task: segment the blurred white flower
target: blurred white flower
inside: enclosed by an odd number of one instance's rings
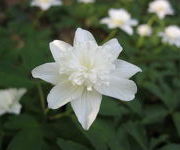
[[[26,89],[23,88],[19,89],[15,89],[14,88],[10,89],[0,90],[0,115],[2,115],[6,113],[19,114],[21,110],[21,106],[22,107],[20,103],[19,102],[21,97],[26,93]]]
[[[164,32],[160,32],[159,35],[160,36],[162,37],[162,42],[171,44],[172,45],[176,45],[174,46],[180,47],[180,29],[179,27],[175,25],[171,25],[171,26],[166,27]]]
[[[171,6],[169,2],[170,1],[164,0],[156,0],[152,2],[149,4],[149,7],[148,12],[152,13],[156,13],[159,18],[162,19],[167,15],[173,15],[174,13],[174,11]]]
[[[132,26],[136,26],[138,23],[138,21],[134,19],[131,19],[131,15],[124,9],[111,9],[108,11],[109,17],[106,17],[101,20],[102,25],[103,24],[107,24],[109,28],[117,28],[117,27],[128,33],[130,35],[134,34],[133,33],[133,29]]]
[[[32,0],[31,5],[31,6],[35,6],[39,7],[43,10],[45,10],[43,11],[47,10],[52,6],[57,6],[62,4],[61,0]]]
[[[135,83],[131,80],[128,79],[141,70],[140,68],[123,60],[117,59],[122,49],[117,39],[113,39],[106,43],[101,46],[98,46],[92,34],[89,32],[80,28],[78,28],[75,34],[74,42],[73,46],[69,45],[69,44],[62,41],[56,40],[50,43],[50,49],[54,58],[55,62],[47,63],[37,67],[33,69],[32,74],[34,78],[39,78],[44,80],[55,85],[50,92],[47,98],[48,103],[48,107],[52,109],[56,109],[64,105],[69,102],[71,102],[72,107],[79,121],[84,129],[88,130],[98,114],[102,98],[102,94],[116,98],[121,100],[128,101],[134,99],[137,88]]]
[[[152,34],[152,30],[151,26],[150,26],[147,24],[141,24],[143,25],[139,25],[137,29],[137,33],[141,36],[150,36]]]
[[[92,3],[96,1],[94,0],[77,0],[80,2],[87,3]]]

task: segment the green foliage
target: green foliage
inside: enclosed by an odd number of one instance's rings
[[[99,20],[107,15],[108,8],[125,8],[132,14],[133,18],[138,19],[140,24],[147,23],[154,15],[147,13],[148,4],[152,0],[99,0],[95,3],[89,4],[76,3],[75,0],[64,0],[65,5],[58,7],[53,7],[43,13],[37,8],[30,7],[29,1],[17,0],[12,1],[8,0],[0,1],[0,88],[3,89],[12,87],[17,88],[24,87],[28,89],[27,94],[20,100],[23,106],[21,115],[16,115],[6,114],[0,117],[0,150],[180,150],[180,53],[180,49],[170,45],[162,44],[157,32],[163,30],[165,26],[173,24],[179,25],[180,9],[179,0],[170,0],[171,3],[176,12],[174,16],[167,16],[164,20],[160,20],[156,17],[152,25],[155,33],[150,37],[144,37],[142,44],[138,44],[140,39],[136,32],[133,36],[129,36],[124,32],[119,29],[116,31],[109,29],[104,25],[99,24]],[[93,33],[100,44],[108,38],[112,36],[118,38],[124,49],[120,57],[121,58],[130,62],[136,64],[142,68],[143,72],[134,77],[138,87],[138,92],[134,101],[124,102],[108,97],[104,96],[99,114],[89,131],[84,131],[78,122],[70,107],[66,106],[57,110],[45,110],[40,99],[45,100],[45,107],[47,107],[46,100],[47,95],[52,86],[51,85],[39,80],[32,79],[31,71],[34,67],[44,63],[53,61],[49,48],[49,42],[55,39],[60,39],[71,44],[76,27],[82,27],[89,30]]]

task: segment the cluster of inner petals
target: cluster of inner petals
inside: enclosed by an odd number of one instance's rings
[[[91,49],[91,51],[86,47],[85,47],[79,46],[81,47],[74,48],[69,50],[65,52],[64,53],[61,58],[59,63],[60,67],[59,71],[60,75],[66,75],[68,79],[73,85],[78,86],[82,86],[86,87],[88,91],[91,91],[95,85],[102,86],[107,85],[105,86],[110,85],[108,81],[110,72],[114,70],[115,69],[115,65],[113,59],[99,47],[98,46],[95,48]]]

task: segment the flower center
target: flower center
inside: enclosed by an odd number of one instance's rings
[[[47,3],[51,0],[41,0],[39,1],[43,3]]]
[[[156,8],[157,12],[161,12],[165,11],[165,8],[163,6],[159,6]]]
[[[117,25],[123,25],[125,22],[123,20],[119,19],[113,19],[112,22]]]
[[[94,85],[108,85],[108,83],[109,73],[114,69],[114,65],[113,61],[108,58],[110,56],[104,53],[98,52],[97,51],[92,49],[88,49],[86,50],[78,50],[81,52],[75,52],[75,50],[71,51],[72,52],[67,55],[69,57],[67,58],[61,58],[62,62],[60,62],[60,74],[65,74],[67,77],[69,81],[71,81],[72,84],[78,86],[82,86],[86,87],[88,91],[91,91],[93,89]]]

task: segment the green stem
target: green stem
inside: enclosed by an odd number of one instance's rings
[[[44,12],[45,11],[40,10],[37,14],[37,16],[34,20],[34,24],[33,22],[34,26],[38,26],[40,23],[40,21],[39,21],[42,16],[43,16]]]
[[[147,24],[150,26],[152,26],[154,22],[155,22],[157,17],[155,15],[153,16],[149,19],[149,20]]]
[[[50,120],[54,120],[59,119],[63,117],[68,116],[71,114],[72,110],[70,109],[65,112],[59,114],[53,115],[55,116],[50,116],[49,118]]]
[[[37,84],[37,86],[39,94],[41,106],[44,114],[48,113],[47,112],[46,108],[45,107],[45,101],[43,92],[42,88],[40,84]]]
[[[144,36],[140,36],[140,37],[137,43],[137,47],[140,48],[143,44],[144,40]]]
[[[105,43],[114,37],[117,33],[118,29],[114,29],[116,30],[112,30],[109,34],[108,37],[101,43],[104,44]]]

